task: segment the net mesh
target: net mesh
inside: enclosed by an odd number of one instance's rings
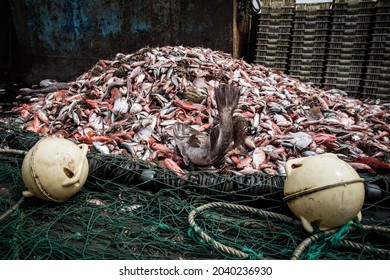
[[[9,148],[20,151],[27,151],[40,139],[39,135],[2,124],[0,131],[1,148],[7,148],[1,151],[0,193],[0,259],[206,259],[389,259],[390,239],[390,208],[390,179],[384,175],[360,174],[365,180],[366,198],[362,211],[363,220],[351,222],[340,229],[322,232],[317,229],[313,234],[307,233],[282,200],[284,177],[267,175],[238,175],[193,171],[184,179],[172,171],[119,155],[113,156],[88,153],[90,172],[85,186],[66,203],[47,202],[34,197],[22,199],[22,192],[25,188],[20,172],[25,153],[14,153]]]

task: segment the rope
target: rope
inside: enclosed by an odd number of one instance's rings
[[[293,254],[291,258],[293,260],[299,260],[302,254],[312,243],[321,239],[325,239],[330,236],[340,231],[340,229],[334,229],[328,230],[323,232],[317,233],[309,237],[303,241],[301,243],[296,249]],[[373,248],[370,246],[365,245],[345,240],[342,240],[341,243],[345,246],[353,248],[363,248],[371,251],[375,251],[386,255],[390,255],[390,250],[388,250]],[[361,230],[366,231],[370,231],[386,233],[390,233],[390,228],[383,227],[377,226],[372,226],[362,225],[358,228],[351,224],[348,229],[350,231],[356,231]]]
[[[252,214],[256,214],[268,218],[278,219],[285,222],[301,226],[300,222],[287,216],[262,210],[255,208],[243,205],[220,202],[213,202],[202,205],[191,211],[188,217],[188,221],[194,232],[200,236],[203,241],[215,248],[231,255],[244,259],[265,259],[264,257],[247,248],[243,248],[240,250],[223,244],[215,240],[211,237],[196,224],[195,219],[196,216],[201,214],[206,210],[213,208],[224,208],[234,210],[240,212],[247,212]],[[371,231],[385,233],[390,233],[390,228],[375,226],[370,226],[351,223],[347,223],[343,227],[319,232],[303,240],[295,250],[292,255],[291,260],[299,260],[304,251],[313,243],[319,240],[330,241],[334,245],[341,245],[351,248],[372,251],[376,252],[384,256],[390,256],[390,250],[380,249],[370,246],[346,240],[341,240],[344,238],[351,232],[360,230],[365,231]],[[318,248],[320,252],[325,245],[324,244]]]
[[[213,239],[196,224],[195,219],[196,215],[200,214],[204,211],[208,209],[215,208],[224,208],[234,210],[240,212],[246,212],[260,215],[264,217],[278,219],[288,223],[291,223],[297,225],[302,225],[299,221],[284,215],[279,214],[266,211],[251,207],[237,204],[226,203],[222,202],[211,202],[203,205],[191,211],[188,217],[188,221],[191,227],[206,243],[211,245],[215,248],[229,254],[240,258],[247,259],[265,259],[260,255],[247,248],[240,250],[234,248],[223,244]],[[243,252],[247,251],[248,253]]]
[[[13,213],[24,201],[24,197],[22,197],[19,201],[3,214],[0,217],[0,222],[4,220],[7,217]]]
[[[15,154],[26,155],[27,153],[27,151],[13,149],[7,148],[0,148],[0,153],[8,153]]]

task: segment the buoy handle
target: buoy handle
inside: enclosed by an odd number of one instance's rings
[[[64,181],[62,185],[63,187],[67,187],[73,185],[78,182],[82,173],[84,164],[84,160],[88,160],[86,159],[86,155],[88,150],[88,145],[84,144],[78,144],[77,146],[80,148],[81,152],[81,160],[76,173],[70,178]]]
[[[289,176],[293,171],[295,169],[301,166],[302,166],[302,162],[304,158],[295,158],[297,159],[292,159],[287,161],[285,165],[286,175],[287,176]]]

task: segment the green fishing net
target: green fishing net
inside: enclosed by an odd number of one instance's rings
[[[44,201],[34,197],[23,198],[22,193],[25,189],[21,176],[21,167],[25,153],[40,139],[38,135],[2,124],[0,130],[1,151],[0,188],[0,259],[70,259],[74,260],[129,259],[185,259],[190,260],[211,259],[390,259],[390,179],[384,175],[360,174],[365,179],[366,199],[362,210],[363,218],[361,222],[355,220],[341,228],[323,232],[318,230],[311,234],[307,233],[282,200],[284,177],[264,175],[233,175],[220,172],[191,171],[185,179],[171,171],[123,156],[111,156],[88,153],[90,172],[86,183],[82,189],[68,201],[61,203]]]

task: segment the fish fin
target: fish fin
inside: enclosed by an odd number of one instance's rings
[[[195,134],[191,134],[193,135],[190,135],[187,142],[190,147],[199,148],[201,144],[199,137]]]
[[[173,132],[174,136],[179,139],[187,138],[189,135],[198,134],[199,132],[195,129],[190,126],[189,125],[178,122],[177,121],[174,125]]]
[[[247,135],[243,118],[236,116],[234,116],[233,119],[233,130],[234,132],[233,137],[234,143],[233,148],[240,147],[238,146],[244,145]]]
[[[210,135],[210,151],[211,151],[215,150],[219,135],[219,131],[220,127],[219,124],[218,124],[211,126]]]
[[[240,94],[240,89],[237,87],[232,85],[222,84],[215,89],[215,98],[219,115],[221,116],[225,113],[226,114],[228,113],[230,117],[237,105],[239,100]]]
[[[184,155],[182,155],[183,160],[184,162],[187,166],[191,164],[192,164],[188,158],[188,156]]]

